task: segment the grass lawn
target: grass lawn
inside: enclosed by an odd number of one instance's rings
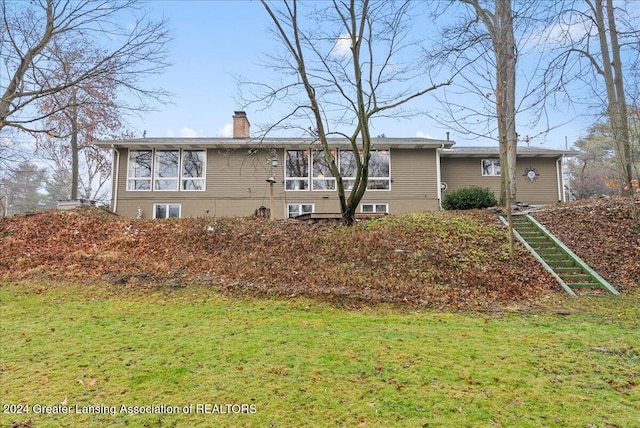
[[[231,299],[203,286],[141,290],[112,286],[0,282],[0,426],[54,427],[69,426],[272,426],[281,427],[310,426],[629,427],[640,426],[640,292],[618,297],[549,298],[547,307],[564,309],[490,313],[414,311],[382,307],[348,311],[310,300]]]

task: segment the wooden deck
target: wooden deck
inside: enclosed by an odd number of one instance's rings
[[[310,213],[308,214],[303,214],[293,218],[293,219],[304,221],[336,220],[342,220],[342,213]],[[355,216],[356,220],[365,220],[378,218],[383,217],[389,215],[385,213],[356,213]]]

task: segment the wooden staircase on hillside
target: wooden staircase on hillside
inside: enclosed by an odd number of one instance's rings
[[[515,235],[544,267],[548,271],[552,274],[563,288],[572,296],[576,296],[576,290],[603,289],[615,295],[619,295],[618,291],[583,261],[556,237],[549,232],[546,228],[529,215],[512,215],[512,221]],[[506,224],[506,219],[501,216],[501,220]]]

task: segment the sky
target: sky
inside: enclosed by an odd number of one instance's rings
[[[170,47],[169,60],[172,64],[162,75],[150,79],[149,85],[160,86],[174,94],[169,105],[156,105],[158,111],[146,113],[141,117],[130,121],[137,135],[141,137],[144,131],[147,137],[230,137],[233,112],[242,108],[237,99],[238,89],[234,76],[241,75],[263,78],[271,73],[260,64],[265,55],[277,48],[277,42],[269,32],[269,18],[258,1],[242,0],[229,1],[221,0],[178,1],[152,0],[146,3],[146,9],[155,17],[165,16],[169,19],[173,37]],[[389,137],[421,137],[445,139],[448,130],[434,123],[426,115],[403,120],[390,119],[378,122],[374,134],[384,134]],[[530,144],[542,147],[563,149],[585,135],[591,123],[583,118],[574,120],[554,130],[547,136],[534,139]],[[274,121],[269,112],[250,107],[246,109],[250,123]],[[475,140],[449,129],[451,139],[462,145],[490,145],[490,140]],[[418,98],[416,107],[424,109],[436,108],[435,99],[428,97]],[[577,112],[555,112],[558,122],[569,120]],[[519,128],[521,135],[529,133]]]

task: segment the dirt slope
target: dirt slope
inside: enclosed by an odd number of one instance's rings
[[[96,209],[82,209],[70,212],[54,211],[11,217],[0,221],[0,276],[8,280],[32,278],[97,282],[114,287],[175,287],[197,282],[211,285],[231,294],[288,296],[303,295],[346,305],[383,302],[437,308],[476,308],[533,303],[546,293],[560,290],[553,280],[523,248],[519,248],[514,261],[508,261],[504,227],[488,212],[450,213],[429,213],[407,216],[391,216],[349,228],[330,223],[311,224],[294,221],[271,222],[257,219],[215,219],[135,220],[115,216]],[[640,244],[637,226],[629,223],[617,206],[612,202],[598,202],[597,209],[579,205],[536,214],[539,219],[566,240],[574,250],[597,267],[604,263],[603,275],[621,284],[623,290],[637,285]],[[575,225],[576,215],[587,216],[578,232]],[[606,242],[601,245],[584,245],[586,235],[594,242]],[[574,248],[573,241],[583,243]]]

